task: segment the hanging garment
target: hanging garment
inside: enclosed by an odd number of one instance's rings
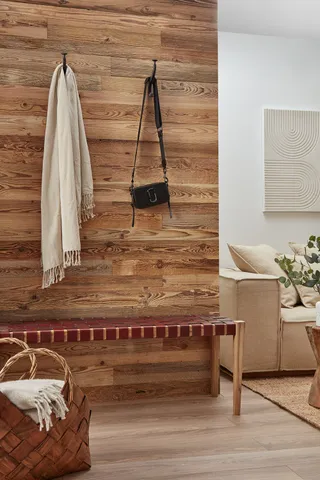
[[[49,94],[48,108],[44,150],[42,180],[41,210],[43,283],[41,288],[46,288],[64,278],[66,267],[80,265],[80,232],[81,222],[93,217],[93,184],[90,157],[85,132],[80,101],[75,76],[69,66],[64,75],[62,63],[55,70],[52,79]]]

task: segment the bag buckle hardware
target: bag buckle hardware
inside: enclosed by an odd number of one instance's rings
[[[155,191],[154,188],[149,188],[147,191],[148,196],[151,203],[153,203],[157,202],[157,196]]]

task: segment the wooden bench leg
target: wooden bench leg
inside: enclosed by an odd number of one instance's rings
[[[211,339],[211,395],[216,398],[220,392],[220,336],[212,336]]]
[[[244,333],[245,325],[245,321],[236,321],[236,332],[233,340],[234,346],[233,373],[233,415],[240,415],[241,409],[241,396],[242,384],[243,362]]]

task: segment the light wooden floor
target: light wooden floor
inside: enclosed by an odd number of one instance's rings
[[[91,447],[93,466],[91,471],[66,477],[63,479],[100,480],[180,480],[184,479],[199,480],[320,480],[320,432],[246,388],[243,393],[243,413],[240,418],[232,417],[232,383],[227,379],[222,379],[221,396],[217,399],[203,396],[194,398],[161,399],[99,406],[94,408],[92,420],[91,437]]]

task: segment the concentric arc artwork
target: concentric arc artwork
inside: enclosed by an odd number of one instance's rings
[[[265,175],[265,212],[298,212],[302,211],[315,212],[320,212],[320,144],[319,140],[320,112],[314,111],[280,110],[272,109],[264,109],[264,153]]]

